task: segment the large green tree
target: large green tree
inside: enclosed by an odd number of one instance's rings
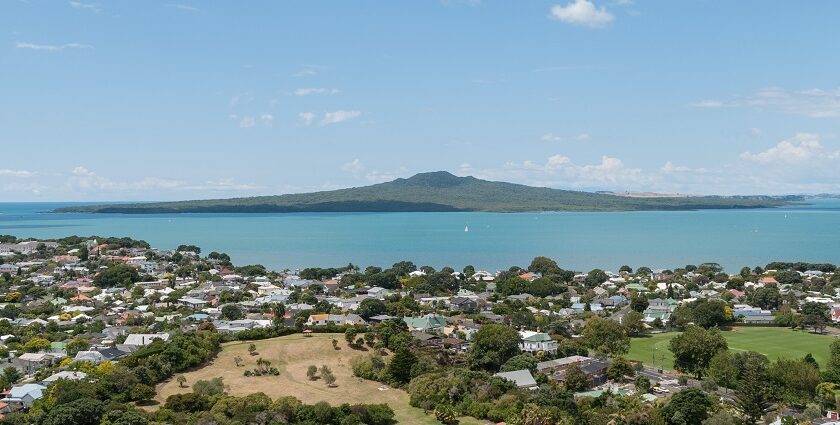
[[[673,395],[666,406],[662,410],[662,414],[667,424],[672,425],[700,425],[708,416],[708,412],[712,405],[712,401],[709,398],[702,390],[695,388],[687,388]]]
[[[769,412],[772,406],[772,402],[770,388],[768,380],[767,372],[763,365],[758,362],[747,362],[739,380],[735,392],[735,398],[737,406],[744,416],[746,424],[756,424],[760,422],[765,414]]]
[[[695,375],[697,379],[701,379],[706,369],[709,365],[712,359],[718,352],[729,349],[725,339],[717,328],[706,330],[699,326],[693,325],[686,328],[683,333],[670,340],[669,347],[670,351],[675,355],[674,366],[677,370]]]
[[[123,287],[128,286],[140,280],[140,277],[137,269],[125,264],[119,263],[113,265],[97,274],[94,278],[93,282],[96,286],[108,288],[118,286]]]
[[[507,360],[519,353],[519,335],[517,331],[511,327],[499,324],[484,324],[475,334],[472,339],[472,347],[467,358],[472,369],[482,369],[494,372],[498,370]]]
[[[611,355],[622,355],[628,353],[630,346],[630,341],[624,327],[616,321],[595,316],[589,319],[586,323],[583,332],[583,343],[588,347],[599,352]]]

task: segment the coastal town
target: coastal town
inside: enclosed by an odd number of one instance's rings
[[[388,268],[349,266],[275,271],[260,265],[234,265],[228,255],[185,244],[167,251],[130,238],[73,237],[51,240],[28,240],[2,235],[0,246],[0,374],[2,423],[75,423],[143,424],[150,423],[411,423],[632,424],[825,423],[836,418],[840,387],[840,327],[840,275],[832,264],[778,263],[744,268],[730,275],[714,262],[669,269],[622,266],[616,270],[569,271],[545,256],[506,270],[436,269],[403,261]],[[292,346],[317,351],[326,361],[321,365],[283,359]],[[301,402],[282,388],[292,383],[326,392]],[[377,403],[378,391],[401,396],[398,403]],[[253,394],[248,389],[262,381],[276,394]],[[374,390],[357,398],[371,403],[343,402],[363,387]],[[339,353],[343,356],[337,363],[325,363]],[[238,412],[234,403],[253,405]]]

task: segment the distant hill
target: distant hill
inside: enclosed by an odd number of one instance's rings
[[[459,177],[446,172],[441,171],[417,174],[407,179],[399,178],[389,182],[361,187],[311,193],[224,199],[150,203],[99,205],[59,208],[57,212],[123,213],[129,214],[180,213],[355,212],[444,212],[467,211],[507,212],[550,211],[606,211],[765,208],[783,205],[794,199],[760,196],[723,197],[719,196],[687,197],[645,197],[637,198],[607,194],[544,188],[501,182],[493,182],[470,177]]]

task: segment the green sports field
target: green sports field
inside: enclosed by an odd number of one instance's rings
[[[737,327],[732,330],[722,332],[731,351],[754,351],[765,354],[772,360],[779,358],[801,358],[810,352],[822,368],[826,363],[829,353],[829,346],[833,341],[835,337],[810,333],[805,331],[793,330],[786,328],[764,327]],[[655,366],[669,369],[673,369],[673,357],[668,348],[670,339],[677,335],[677,331],[640,338],[632,338],[628,358],[641,361],[648,365],[653,365],[654,353],[656,358]]]

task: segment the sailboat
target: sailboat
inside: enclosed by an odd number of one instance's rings
[[[469,227],[467,226],[465,226],[464,232],[469,232]]]

